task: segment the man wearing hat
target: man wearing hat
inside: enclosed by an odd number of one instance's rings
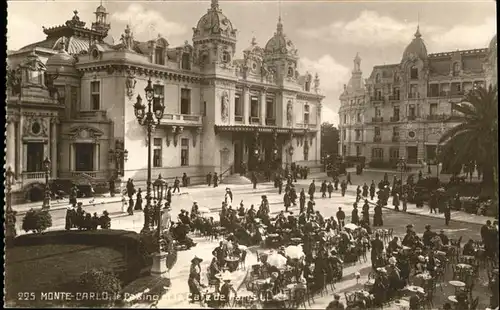
[[[432,240],[436,235],[431,229],[431,225],[426,225],[425,227],[425,231],[423,234],[422,239],[424,246],[429,247],[433,246],[432,245]]]
[[[449,244],[449,239],[445,234],[443,229],[441,229],[440,232],[439,236],[443,245],[446,246]]]
[[[220,289],[220,303],[219,308],[222,308],[228,304],[231,298],[231,293],[233,293],[233,297],[236,296],[237,292],[236,291],[231,283],[231,275],[229,272],[225,271],[222,275],[222,276],[221,280],[224,282]]]
[[[330,302],[326,308],[328,310],[341,310],[345,309],[345,305],[340,301],[340,295],[336,294],[334,294],[334,300]]]
[[[190,293],[190,302],[200,301],[201,297],[201,268],[200,264],[204,260],[196,256],[191,260],[191,261],[190,271],[188,280],[188,284]]]

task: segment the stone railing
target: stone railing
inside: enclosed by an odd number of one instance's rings
[[[260,124],[260,118],[258,117],[250,117],[250,124]]]
[[[276,119],[272,118],[267,118],[266,121],[266,125],[269,126],[276,126]]]
[[[22,178],[25,180],[30,180],[41,179],[45,178],[45,172],[23,172],[22,174]]]
[[[179,114],[165,114],[161,120],[161,124],[164,125],[192,125],[201,126],[202,124],[202,117],[201,115]]]

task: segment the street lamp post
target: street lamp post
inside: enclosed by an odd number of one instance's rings
[[[146,205],[144,210],[145,214],[145,222],[141,233],[148,233],[151,229],[151,215],[154,211],[154,209],[151,205],[151,184],[152,186],[151,177],[151,172],[152,168],[151,159],[151,135],[155,126],[159,124],[163,116],[165,107],[163,103],[160,100],[154,101],[154,91],[151,79],[149,79],[146,88],[144,89],[146,98],[148,104],[146,113],[146,106],[142,103],[142,99],[140,95],[137,96],[137,100],[134,106],[135,115],[140,125],[145,126],[147,130],[147,147],[148,151],[147,164],[147,182]]]
[[[442,165],[443,164],[439,162],[437,163],[436,164],[437,169],[436,174],[436,176],[439,180],[439,176]]]
[[[167,272],[166,260],[168,253],[164,251],[163,247],[165,243],[162,232],[162,202],[166,188],[166,181],[162,178],[160,174],[153,184],[153,194],[156,205],[155,207],[159,209],[157,222],[158,244],[158,252],[154,254],[153,259],[153,264],[151,270],[151,275],[161,276]]]
[[[50,208],[50,195],[49,176],[51,162],[50,160],[47,156],[43,162],[43,163],[45,170],[45,188],[42,209],[46,209]]]
[[[12,201],[11,197],[12,191],[12,186],[15,182],[15,174],[12,170],[10,166],[9,166],[5,173],[6,181],[5,179],[6,199],[6,214],[5,218],[6,224],[6,230],[5,234],[6,240],[10,241],[17,236],[15,225],[16,223],[16,211],[12,210]]]
[[[137,100],[134,106],[135,115],[140,125],[145,126],[147,130],[148,157],[147,160],[147,182],[146,205],[144,210],[145,214],[145,222],[141,233],[146,234],[151,232],[152,217],[154,216],[155,210],[151,203],[152,198],[151,193],[151,188],[152,184],[151,177],[152,168],[151,157],[151,137],[154,126],[159,125],[164,113],[165,106],[161,100],[154,101],[154,89],[150,78],[144,91],[148,104],[146,113],[146,106],[142,103],[142,99],[140,95],[137,96]],[[167,253],[163,252],[159,246],[159,251],[153,255],[153,264],[151,270],[151,275],[158,276],[163,276],[166,272],[166,259]],[[158,243],[161,244],[162,240],[162,236],[160,230],[161,210],[158,221]]]
[[[401,157],[398,161],[397,166],[398,164],[398,168],[400,168],[400,178],[401,182],[400,191],[400,195],[402,195],[403,187],[403,172],[405,171],[406,167],[407,166],[406,161],[404,157]]]

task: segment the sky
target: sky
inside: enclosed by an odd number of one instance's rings
[[[255,37],[259,45],[263,47],[276,30],[277,18],[281,14],[285,33],[299,51],[299,71],[304,72],[319,73],[321,90],[324,96],[322,119],[338,125],[339,96],[350,77],[355,55],[359,52],[364,79],[369,76],[374,65],[399,63],[404,49],[411,41],[418,24],[429,53],[453,51],[459,49],[486,48],[496,32],[496,6],[494,1],[341,1],[293,0],[271,1],[219,0],[219,6],[238,31],[236,58],[242,58],[242,50],[250,46],[251,38]],[[107,8],[112,29],[110,33],[117,43],[127,24],[131,26],[135,40],[146,40],[154,38],[160,34],[168,40],[171,47],[181,45],[187,40],[192,43],[192,29],[210,6],[210,1],[183,0],[165,1],[161,0],[133,1],[118,0],[112,1],[104,0],[103,5]],[[96,18],[93,14],[100,1],[82,0],[54,0],[38,1],[12,0],[8,3],[7,48],[14,50],[45,38],[41,26],[50,27],[63,24],[73,16],[73,11],[77,10],[81,20],[85,21],[89,27]]]

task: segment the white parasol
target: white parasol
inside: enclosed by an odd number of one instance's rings
[[[354,230],[358,228],[358,226],[352,223],[349,223],[345,225],[344,228],[352,230]]]
[[[300,259],[304,257],[305,257],[305,255],[303,251],[302,246],[298,245],[296,246],[288,246],[285,250],[285,255],[291,259]]]
[[[199,209],[198,209],[200,213],[211,213],[211,211],[208,207],[204,206],[203,207],[199,207]]]
[[[247,246],[243,245],[238,245],[238,248],[243,251],[244,251],[248,250]]]
[[[279,268],[285,267],[286,265],[287,260],[283,255],[275,253],[273,253],[268,256],[267,262],[272,266]]]

